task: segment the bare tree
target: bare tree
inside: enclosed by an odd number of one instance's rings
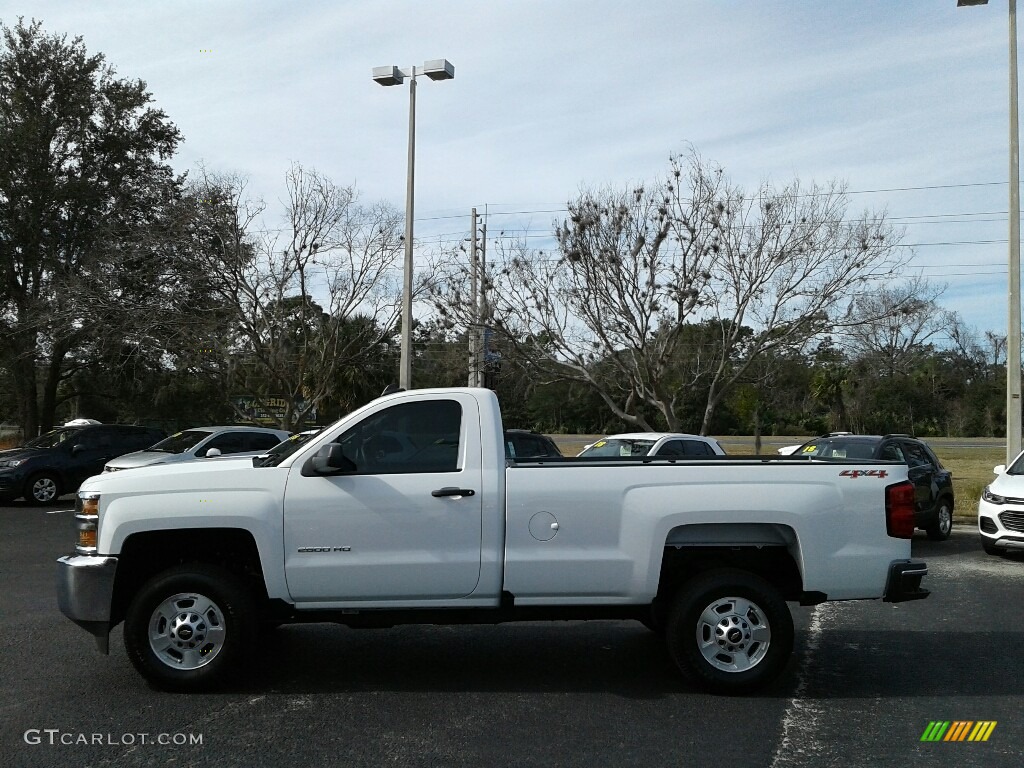
[[[628,192],[588,191],[569,204],[569,217],[556,226],[557,254],[534,253],[521,244],[502,253],[489,279],[494,327],[541,372],[590,384],[621,420],[651,429],[650,413],[657,413],[668,429],[680,429],[680,407],[698,391],[705,394],[701,432],[708,431],[716,409],[735,383],[749,380],[754,363],[767,352],[797,350],[824,331],[853,324],[852,299],[881,281],[892,281],[907,258],[884,212],[867,212],[851,220],[847,218],[848,198],[841,183],[803,187],[797,180],[781,188],[765,183],[751,196],[727,180],[723,171],[694,154],[672,158],[666,179]],[[433,283],[432,293],[436,309],[459,324],[470,320],[462,293],[467,278],[458,267]],[[687,329],[697,325],[714,330],[713,338],[696,348],[687,346]]]
[[[331,395],[341,371],[359,365],[370,350],[377,351],[396,326],[399,312],[397,262],[401,252],[400,216],[386,204],[360,205],[352,187],[339,187],[318,173],[294,164],[286,175],[288,198],[284,227],[278,230],[252,231],[264,205],[243,199],[244,186],[238,179],[206,178],[200,183],[203,198],[210,202],[209,234],[212,242],[205,271],[215,292],[232,308],[232,324],[218,341],[234,362],[227,375],[233,390],[259,397],[278,396],[286,402],[280,427],[289,429],[301,423]]]
[[[914,362],[929,345],[939,341],[956,341],[962,339],[964,331],[962,324],[954,313],[941,309],[934,301],[943,293],[944,287],[933,286],[921,278],[914,278],[897,287],[883,286],[872,292],[860,294],[854,300],[849,322],[843,333],[851,354],[862,358],[869,355],[888,377],[907,374]]]
[[[715,222],[699,213],[722,194],[720,177],[692,177],[688,197],[682,195],[678,172],[664,184],[618,192],[607,190],[586,191],[569,205],[569,217],[555,228],[558,253],[532,252],[521,242],[499,249],[497,264],[487,281],[494,327],[520,358],[551,379],[576,380],[592,386],[616,417],[645,429],[653,428],[645,411],[657,411],[671,429],[678,429],[677,404],[687,393],[676,363],[684,344],[684,323],[702,303],[719,234]],[[470,321],[464,296],[465,270],[458,266],[435,280],[430,289],[437,311],[459,323]]]

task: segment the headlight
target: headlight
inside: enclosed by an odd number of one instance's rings
[[[6,460],[0,461],[0,468],[13,468],[18,466],[24,463],[28,459],[10,459]]]
[[[75,517],[75,524],[78,536],[76,547],[77,553],[83,555],[96,554],[97,550],[99,506],[100,493],[84,491],[79,493],[76,500]]]
[[[989,486],[985,486],[983,490],[982,497],[983,500],[989,503],[997,505],[1002,505],[1006,503],[1006,498],[1002,496],[992,493]]]

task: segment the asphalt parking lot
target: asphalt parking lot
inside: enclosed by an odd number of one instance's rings
[[[342,765],[347,766],[703,766],[1020,766],[1024,760],[1024,559],[985,556],[972,529],[959,526],[948,543],[914,538],[914,555],[928,561],[931,598],[894,606],[873,601],[793,608],[799,633],[794,661],[780,683],[756,697],[726,698],[701,694],[678,677],[659,639],[635,622],[535,623],[489,627],[408,627],[360,631],[327,625],[281,627],[260,650],[261,662],[241,687],[211,695],[173,695],[150,690],[125,658],[120,629],[113,632],[110,656],[100,656],[89,636],[61,616],[54,600],[54,560],[71,546],[70,502],[36,510],[16,503],[0,508],[0,531],[8,552],[0,560],[0,683],[4,764],[15,766],[135,766],[139,765],[246,766]],[[926,726],[935,721],[996,721],[987,742],[921,742]]]

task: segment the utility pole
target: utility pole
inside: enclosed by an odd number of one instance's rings
[[[479,347],[478,343],[480,322],[477,247],[477,209],[473,208],[471,212],[471,227],[470,250],[471,272],[471,294],[470,298],[472,310],[471,317],[471,322],[468,329],[469,352],[468,365],[468,387],[481,387],[481,375]]]
[[[487,239],[487,213],[486,208],[482,227],[482,234],[480,254],[480,301],[481,335],[480,354],[481,368],[481,385],[491,389],[495,389],[495,375],[490,354],[491,324],[490,306],[487,297],[488,290],[486,249]]]
[[[1007,465],[1011,463],[1021,449],[1022,406],[1021,401],[1021,330],[1020,263],[1019,135],[1018,126],[1017,40],[1016,21],[1016,0],[1010,0],[1009,5],[1009,108],[1010,116],[1009,223],[1009,275],[1008,341],[1007,354],[1008,375],[1007,400]]]

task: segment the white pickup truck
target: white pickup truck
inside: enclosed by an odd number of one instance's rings
[[[787,600],[809,606],[826,600],[875,599],[897,602],[928,596],[920,584],[928,568],[910,557],[915,493],[902,464],[758,457],[506,460],[498,401],[490,390],[456,388],[401,392],[372,401],[285,455],[256,459],[146,467],[90,478],[78,492],[76,553],[58,560],[59,605],[66,616],[93,634],[106,654],[110,629],[123,620],[125,647],[136,669],[157,687],[174,690],[207,690],[239,667],[258,632],[281,623],[333,621],[355,627],[385,627],[403,623],[482,623],[550,619],[635,619],[666,635],[670,655],[682,671],[709,690],[744,693],[775,679],[792,656],[794,630]]]

